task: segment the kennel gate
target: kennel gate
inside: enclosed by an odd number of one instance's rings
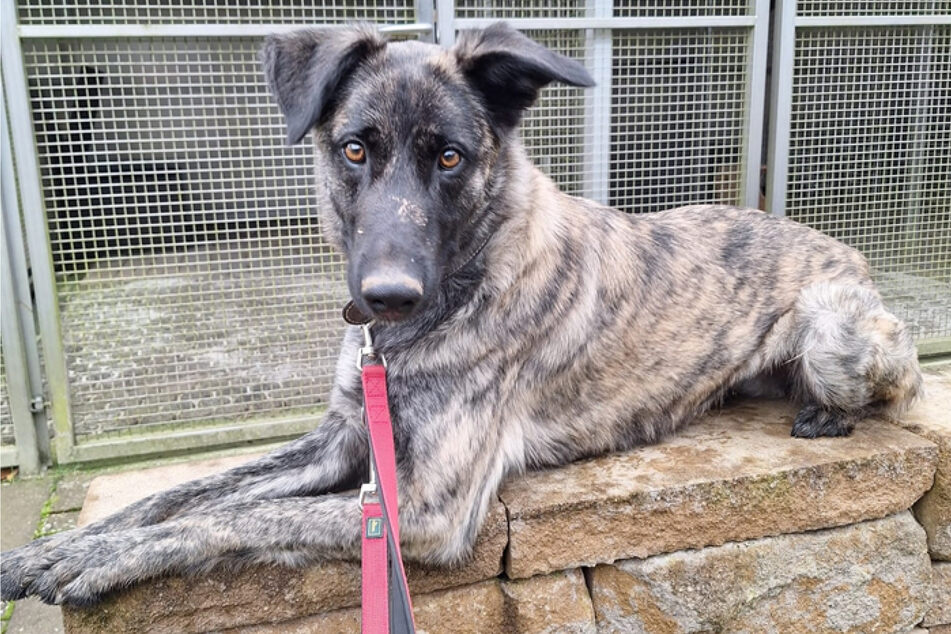
[[[770,9],[768,0],[643,0],[633,4],[599,0],[414,2],[387,0],[303,6],[294,2],[72,2],[3,0],[3,84],[10,107],[23,225],[28,246],[56,457],[61,462],[97,460],[297,435],[315,424],[331,381],[346,289],[341,282],[341,260],[323,243],[314,219],[308,144],[284,148],[283,122],[265,87],[255,56],[262,35],[307,24],[337,24],[358,18],[384,25],[394,38],[415,37],[450,44],[458,31],[503,20],[589,67],[599,85],[592,90],[550,86],[525,121],[523,139],[535,162],[566,189],[638,214],[698,201],[760,206]],[[951,169],[939,141],[909,141],[920,160],[923,204],[903,235],[928,237],[928,251],[900,261],[947,289],[951,248],[941,207]],[[787,177],[771,176],[769,208],[849,239],[847,221],[827,222],[830,202],[796,180],[809,163],[803,152],[784,162],[771,158]],[[787,57],[803,65],[807,29],[822,29],[784,1],[782,18],[793,8],[797,38],[778,38],[780,88],[811,95],[806,71],[788,74]],[[951,72],[933,50],[928,70],[916,74],[916,107],[932,108],[930,121],[915,119],[907,134],[935,123],[933,100],[947,99]],[[792,147],[807,147],[812,103],[799,97],[784,119],[774,97],[770,116]],[[927,33],[920,48],[947,46],[947,16],[934,9],[913,15]],[[932,318],[933,330],[918,329],[920,345],[941,347],[951,325]],[[801,13],[823,11],[819,0],[800,0]],[[876,244],[886,244],[898,234],[884,231]],[[945,316],[951,308],[951,291],[944,297]],[[903,317],[916,316],[913,301]]]

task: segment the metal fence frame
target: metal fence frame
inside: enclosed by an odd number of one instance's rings
[[[49,460],[42,403],[42,378],[46,380],[49,414],[54,429],[53,454],[58,462],[96,461],[296,436],[313,428],[312,416],[245,422],[211,428],[143,433],[135,436],[77,442],[71,417],[70,392],[50,243],[21,41],[48,38],[253,37],[300,28],[298,24],[146,24],[62,25],[19,24],[15,0],[0,0],[4,93],[10,108],[9,130],[16,159],[16,174],[9,159],[3,162],[4,192],[3,214],[5,243],[3,292],[4,358],[12,376],[23,377],[9,387],[11,406],[17,400],[17,456],[3,455],[4,466],[17,459],[26,472]],[[742,28],[749,32],[745,97],[745,131],[740,179],[741,204],[759,208],[762,165],[770,11],[770,0],[750,0],[749,14],[669,17],[614,17],[614,3],[608,0],[585,0],[584,17],[512,18],[504,20],[517,29],[583,32],[586,60],[598,85],[584,96],[589,115],[585,120],[585,172],[594,176],[583,192],[585,196],[607,203],[610,171],[606,156],[611,145],[612,35],[618,31]],[[774,11],[773,56],[771,93],[766,210],[784,216],[791,113],[791,83],[796,27],[855,25],[951,24],[951,16],[797,17],[795,0],[778,0]],[[457,16],[453,0],[415,1],[415,23],[383,26],[385,32],[451,45],[460,30],[483,28],[498,19]],[[24,253],[28,253],[35,303],[29,304]],[[14,177],[19,184],[19,214],[9,192]],[[42,348],[38,347],[32,325],[34,305]],[[26,248],[15,248],[20,235],[26,235]],[[7,282],[8,273],[23,280]],[[40,353],[44,372],[40,378]]]
[[[760,169],[763,139],[761,122],[765,113],[769,15],[769,0],[752,0],[752,14],[742,16],[613,17],[614,3],[610,0],[586,0],[586,17],[550,18],[505,18],[506,23],[519,30],[584,30],[589,51],[590,68],[597,84],[590,92],[593,116],[588,123],[586,156],[604,156],[610,144],[611,127],[610,123],[612,32],[644,29],[747,28],[752,34],[748,57],[749,72],[746,94],[747,118],[744,163],[741,168],[743,198],[741,204],[755,208],[759,207],[760,189]],[[454,42],[457,31],[484,28],[495,22],[498,18],[474,18],[456,17],[453,0],[436,0],[436,16],[451,16],[437,21],[437,42],[448,47]],[[604,192],[596,188],[608,186],[607,165],[602,161],[590,169],[595,174],[603,174],[603,179],[594,179],[596,189],[584,192],[587,197],[606,203]]]
[[[35,143],[21,40],[43,38],[107,38],[189,36],[216,37],[257,37],[298,29],[301,25],[275,24],[142,25],[138,24],[94,25],[19,25],[15,0],[1,0],[0,5],[3,91],[10,106],[10,128],[16,160],[16,178],[20,186],[20,203],[28,249],[47,389],[49,413],[53,426],[53,459],[60,463],[98,461],[152,454],[177,452],[213,446],[221,446],[299,436],[313,428],[313,417],[293,417],[191,430],[149,433],[98,442],[77,443],[71,416],[70,395],[57,292]],[[17,453],[6,452],[4,464],[19,462],[25,473],[50,460],[46,433],[30,437],[17,431]],[[415,35],[430,42],[434,40],[433,9],[431,3],[416,1],[417,23],[381,26],[380,31],[393,35]],[[5,348],[4,358],[13,375],[28,376],[12,366],[17,357]],[[3,283],[3,306],[13,305],[7,298],[13,287]],[[24,354],[38,354],[36,341],[19,339],[33,352]],[[23,390],[10,385],[10,404]],[[46,431],[45,421],[36,428]],[[12,345],[13,341],[4,336],[5,344]]]
[[[797,48],[797,35],[800,29],[827,29],[843,27],[868,27],[951,26],[951,7],[944,3],[946,13],[939,13],[940,2],[932,2],[932,13],[879,15],[799,15],[798,0],[778,0],[773,18],[772,49],[772,73],[770,89],[770,105],[768,137],[766,199],[765,209],[774,215],[787,216],[788,190],[793,113],[794,65]],[[947,355],[951,351],[951,335],[918,342],[919,356]]]

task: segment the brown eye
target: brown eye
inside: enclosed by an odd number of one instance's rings
[[[357,164],[364,163],[366,156],[365,148],[360,143],[351,141],[345,144],[344,149],[344,154],[348,161]]]
[[[442,152],[439,157],[439,165],[442,169],[449,170],[458,166],[461,161],[461,156],[458,151],[451,149],[447,149]]]

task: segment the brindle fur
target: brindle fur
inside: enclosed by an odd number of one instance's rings
[[[795,436],[846,435],[865,414],[898,414],[918,395],[920,380],[914,346],[904,325],[884,309],[859,253],[809,228],[753,210],[704,205],[633,217],[563,193],[528,161],[516,133],[518,120],[542,86],[552,81],[591,85],[584,68],[501,26],[464,34],[452,51],[416,42],[387,43],[369,28],[306,31],[271,37],[262,52],[268,80],[288,120],[292,143],[314,129],[318,201],[324,231],[348,257],[348,283],[359,308],[369,312],[361,287],[371,275],[414,279],[425,292],[420,306],[404,320],[380,320],[372,328],[377,347],[386,355],[398,462],[403,551],[406,557],[438,565],[465,560],[500,482],[511,474],[659,441],[732,391],[782,390],[803,404],[792,431]],[[35,593],[47,602],[85,604],[143,579],[253,562],[299,565],[323,559],[359,557],[360,507],[352,489],[367,472],[367,439],[360,419],[361,391],[355,359],[362,335],[352,327],[345,336],[327,413],[318,428],[297,441],[245,466],[153,495],[98,523],[33,542],[3,556],[2,597],[11,600]],[[453,174],[435,168],[438,153],[447,145],[461,149],[464,164]],[[363,141],[369,158],[361,167],[345,163],[340,150],[351,137]]]

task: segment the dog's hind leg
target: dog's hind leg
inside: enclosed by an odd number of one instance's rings
[[[899,415],[919,394],[921,383],[915,346],[904,324],[885,309],[877,292],[860,284],[822,282],[807,287],[800,294],[794,312],[794,331],[791,335],[795,384],[803,405],[794,422],[791,435],[802,437],[839,436],[848,435],[859,418],[872,414]]]

